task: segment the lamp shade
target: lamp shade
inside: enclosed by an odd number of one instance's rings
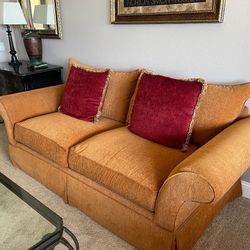
[[[50,25],[54,25],[55,23],[54,13],[53,6],[51,5],[47,5],[44,4],[40,5],[35,5],[33,17],[33,21],[34,23]]]
[[[23,12],[21,8],[20,3],[16,2],[0,2],[0,24],[9,25],[22,25],[26,24],[26,21]]]

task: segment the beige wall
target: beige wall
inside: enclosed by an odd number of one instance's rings
[[[9,49],[9,45],[6,31],[6,27],[1,25],[0,26],[0,62],[2,62],[9,61],[10,59]],[[6,2],[10,1],[8,0],[4,0]],[[1,1],[3,1],[3,0],[0,0]],[[14,40],[14,37],[13,38]]]
[[[112,67],[116,69],[129,69],[137,67],[143,67],[150,68],[158,72],[179,77],[203,77],[210,82],[240,82],[250,80],[250,51],[249,47],[250,41],[250,0],[226,0],[225,22],[221,24],[216,23],[204,24],[206,23],[193,24],[121,25],[111,25],[109,19],[109,0],[75,0],[73,1],[61,0],[62,17],[63,27],[63,40],[43,40],[44,50],[44,60],[48,62],[66,66],[66,61],[69,56],[74,56],[78,58],[83,62],[95,65]],[[21,41],[17,47],[22,57],[27,57],[26,53],[23,48],[23,44]],[[20,40],[19,32],[17,32],[17,40]]]
[[[198,76],[206,78],[209,82],[238,82],[250,80],[250,51],[249,47],[250,41],[250,0],[227,0],[226,6],[225,19],[224,24],[169,24],[147,25],[111,25],[109,19],[109,0],[75,0],[73,1],[61,0],[64,37],[62,41],[54,40],[48,40],[44,41],[44,57],[46,61],[66,65],[66,61],[69,56],[74,56],[79,58],[84,62],[96,65],[113,67],[117,69],[128,69],[136,67],[147,67],[159,72],[179,77],[188,77]]]

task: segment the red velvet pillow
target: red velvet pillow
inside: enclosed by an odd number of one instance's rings
[[[110,70],[100,72],[88,70],[72,66],[68,77],[63,96],[61,104],[60,111],[63,113],[74,117],[80,119],[93,122],[98,120],[102,108],[103,100],[105,95],[110,74]]]
[[[137,91],[131,116],[129,130],[134,133],[140,136],[166,146],[177,148],[185,150],[191,135],[195,112],[198,106],[199,101],[198,100],[206,85],[204,81],[198,79],[188,80],[184,80],[174,79],[159,75],[155,75],[144,72],[141,76],[138,81]]]

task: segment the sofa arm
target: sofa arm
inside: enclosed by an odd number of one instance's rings
[[[15,144],[14,136],[13,135],[13,131],[15,123],[22,121],[26,119],[44,114],[49,113],[55,112],[60,104],[60,103],[64,88],[63,84],[56,86],[45,88],[24,92],[3,96],[0,97],[0,116],[3,118],[7,132],[9,143]]]
[[[180,226],[180,223],[185,221],[200,204],[213,203],[217,201],[225,195],[233,185],[242,175],[246,171],[250,164],[250,118],[246,118],[233,124],[196,151],[182,162],[174,169],[162,187],[157,198],[155,212],[155,222],[169,231],[173,231]]]

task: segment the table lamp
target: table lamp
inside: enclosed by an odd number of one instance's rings
[[[7,27],[7,31],[9,43],[10,48],[11,60],[9,63],[10,65],[15,66],[21,65],[21,62],[19,62],[16,55],[16,51],[14,45],[12,37],[12,32],[10,29],[10,25],[22,25],[26,24],[26,21],[23,12],[19,3],[17,2],[0,2],[0,24],[6,25]]]
[[[33,17],[33,21],[34,23],[48,25],[49,29],[50,27],[50,25],[55,25],[55,17],[53,7],[52,5],[47,5],[44,4],[40,5],[35,5]]]

